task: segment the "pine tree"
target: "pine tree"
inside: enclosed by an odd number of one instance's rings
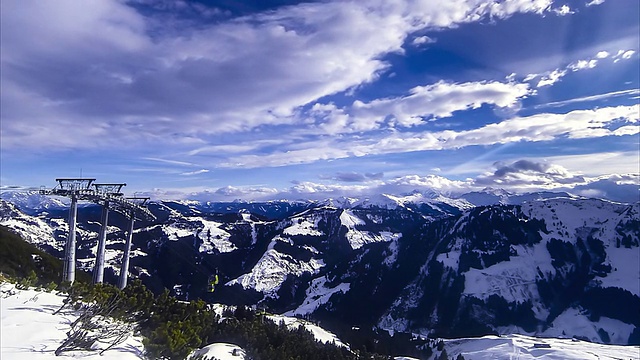
[[[446,349],[443,349],[439,357],[438,356],[438,360],[449,360],[448,355]]]

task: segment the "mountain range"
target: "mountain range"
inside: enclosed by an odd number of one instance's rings
[[[640,238],[640,203],[620,203],[549,192],[515,195],[493,188],[452,198],[435,192],[377,196],[363,199],[344,198],[321,201],[297,201],[247,202],[151,201],[149,208],[157,220],[135,222],[130,273],[156,292],[168,287],[174,295],[186,300],[201,298],[209,302],[252,305],[273,312],[310,319],[339,334],[367,329],[448,337],[464,337],[491,334],[519,334],[555,337],[573,337],[596,342],[616,344],[640,344]],[[9,227],[24,238],[61,258],[68,231],[68,202],[63,199],[45,197],[35,192],[2,192],[0,224]],[[91,271],[95,257],[101,210],[98,205],[86,203],[78,209],[78,268]],[[115,212],[109,220],[105,281],[115,283],[120,270],[126,219]],[[216,272],[221,280],[212,293],[207,290],[209,278]]]

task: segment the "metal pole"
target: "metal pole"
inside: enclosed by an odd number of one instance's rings
[[[71,202],[69,218],[69,231],[65,249],[65,259],[63,273],[63,281],[73,284],[75,277],[76,237],[77,202],[77,196],[74,192],[71,196]]]
[[[103,205],[102,211],[101,228],[99,236],[98,246],[96,256],[96,262],[94,266],[93,277],[93,283],[95,284],[103,282],[104,269],[105,255],[106,239],[108,227],[108,222],[109,202],[105,201]]]
[[[133,211],[131,211],[128,231],[124,251],[123,258],[121,266],[119,282],[118,285],[119,289],[124,289],[127,284],[128,272],[131,246],[133,234],[135,217]]]

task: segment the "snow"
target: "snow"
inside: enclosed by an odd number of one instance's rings
[[[593,321],[589,319],[588,314],[583,314],[575,308],[569,308],[557,317],[553,322],[552,326],[539,335],[543,336],[556,337],[561,337],[565,334],[570,334],[584,338],[589,339],[590,341],[602,343],[603,341],[597,332],[601,329],[606,331],[610,338],[610,342],[614,344],[626,344],[635,327],[618,320],[605,317],[600,317],[599,321]]]
[[[1,199],[16,205],[21,211],[27,212],[36,210],[61,209],[68,207],[70,203],[70,199],[64,197],[54,196],[49,196],[41,195],[39,191],[33,190],[23,191],[25,190],[4,190],[0,192],[0,199]]]
[[[607,254],[605,264],[611,265],[612,271],[604,277],[598,277],[602,287],[617,287],[627,290],[640,297],[640,250],[636,247],[632,248],[616,247],[616,240],[621,236],[616,231],[616,227],[621,221],[638,219],[637,205],[633,206],[595,199],[579,200],[564,198],[558,198],[545,201],[525,204],[522,207],[523,212],[529,216],[544,220],[550,234],[540,233],[544,243],[552,238],[558,238],[575,244],[577,237],[585,238],[592,233],[593,228],[598,228],[597,232],[593,233],[594,237],[602,241]]]
[[[354,207],[366,208],[373,207],[378,207],[386,209],[395,209],[399,207],[401,203],[397,197],[391,195],[385,194],[380,194],[376,195],[373,195],[369,197],[355,201],[351,206]]]
[[[352,249],[358,249],[366,244],[376,242],[390,242],[399,239],[402,235],[401,233],[381,232],[379,234],[375,234],[368,231],[361,231],[356,229],[357,226],[366,224],[366,222],[358,217],[350,210],[344,209],[339,218],[342,225],[348,228],[346,235],[345,235],[350,244]]]
[[[452,269],[457,270],[459,265],[459,260],[461,253],[459,250],[452,250],[446,253],[441,253],[437,255],[436,259],[437,261],[442,263],[443,265]],[[466,284],[465,287],[466,289]]]
[[[284,229],[283,234],[291,236],[297,235],[301,235],[320,236],[324,234],[317,229],[318,223],[321,219],[321,216],[316,215],[309,218],[303,217],[296,217],[292,219],[292,224],[288,227]]]
[[[319,306],[328,302],[332,295],[338,292],[346,293],[350,288],[350,283],[342,283],[333,288],[326,287],[326,277],[318,277],[320,278],[313,279],[309,287],[306,292],[306,298],[299,307],[284,314],[288,316],[303,315],[311,313],[316,310]]]
[[[159,225],[170,240],[176,241],[184,237],[197,236],[202,242],[198,251],[210,254],[214,249],[221,253],[232,252],[238,248],[229,240],[230,234],[226,231],[220,228],[224,224],[214,221],[206,220],[200,217],[188,217],[167,225]]]
[[[194,234],[194,231],[191,229],[186,229],[174,226],[168,225],[163,225],[162,227],[162,231],[167,235],[169,239],[175,241],[179,240],[179,238],[186,237],[190,236]]]
[[[444,204],[463,210],[471,208],[475,206],[465,199],[453,199],[437,193],[430,193],[426,194],[415,192],[408,195],[401,195],[381,194],[362,199],[354,202],[352,207],[360,207],[364,208],[373,207],[377,207],[387,209],[396,209],[399,207],[405,207],[410,204],[427,204],[441,211],[439,204]]]
[[[367,231],[361,231],[350,229],[345,236],[349,242],[353,250],[358,249],[366,244],[377,242],[390,242],[398,239],[403,236],[401,233],[383,232],[377,234]]]
[[[538,268],[544,274],[556,272],[551,264],[551,259],[544,243],[539,243],[530,247],[522,245],[512,245],[518,255],[511,257],[510,261],[501,262],[484,269],[478,269],[472,268],[465,273],[465,289],[463,294],[470,295],[485,300],[492,294],[500,295],[508,302],[523,302],[529,298],[534,305],[533,310],[537,318],[544,319],[549,314],[542,307],[542,302],[539,295],[536,282],[539,278]]]
[[[17,290],[14,285],[3,282],[0,286],[1,326],[2,324],[0,355],[1,359],[71,359],[75,358],[108,360],[129,359],[143,359],[144,350],[141,337],[135,336],[129,336],[125,342],[99,355],[99,351],[78,351],[61,353],[61,356],[55,356],[54,352],[66,337],[66,333],[70,328],[70,324],[78,317],[73,313],[64,311],[57,315],[52,314],[63,304],[64,297],[56,294],[33,290]],[[108,344],[98,343],[96,349],[104,349]]]
[[[246,359],[246,354],[244,350],[238,346],[233,344],[225,343],[214,343],[209,345],[195,351],[189,356],[189,359],[199,356],[203,356],[204,360],[209,360],[213,359],[220,360],[242,360]]]
[[[398,245],[398,239],[392,239],[389,243],[388,247],[388,251],[385,251],[385,254],[389,254],[385,257],[383,263],[389,267],[393,266],[396,263],[399,252]]]
[[[616,237],[615,227],[618,223],[623,215],[621,214],[627,206],[620,204],[594,199],[580,200],[565,198],[558,198],[539,202],[526,203],[522,205],[522,211],[529,217],[540,219],[544,219],[547,229],[551,232],[545,237],[564,237],[575,240],[585,228],[598,227],[603,229],[597,238],[614,240]],[[546,234],[541,234],[544,238]]]
[[[501,262],[484,269],[471,269],[465,273],[465,294],[486,300],[491,294],[497,294],[509,302],[521,302],[527,299],[532,299],[534,304],[541,304],[536,284],[541,272],[545,276],[553,276],[556,271],[551,264],[552,260],[546,247],[548,240],[555,238],[574,244],[578,236],[585,238],[581,231],[589,231],[590,227],[596,226],[602,229],[597,238],[603,240],[607,253],[607,261],[612,267],[612,272],[606,276],[597,278],[603,287],[618,287],[629,290],[636,295],[640,294],[640,253],[637,249],[615,248],[615,228],[625,214],[626,205],[597,200],[579,200],[560,198],[542,202],[528,203],[522,206],[523,212],[531,217],[544,220],[550,234],[540,232],[543,241],[532,246],[520,245],[511,245],[518,255],[510,257],[510,261]],[[437,260],[449,267],[457,269],[457,252],[455,247],[451,252],[438,255]],[[533,306],[536,317],[542,320],[548,312],[537,306]]]
[[[454,358],[461,353],[466,359],[481,360],[531,360],[535,359],[558,360],[601,360],[640,359],[640,346],[605,345],[569,339],[545,338],[538,338],[521,335],[510,335],[506,336],[486,336],[478,338],[468,338],[444,340],[446,352],[449,356]]]
[[[236,279],[229,281],[226,285],[240,284],[244,289],[252,288],[259,292],[263,292],[269,295],[274,295],[286,278],[288,274],[299,276],[306,272],[313,274],[317,273],[319,269],[325,265],[323,261],[313,258],[308,261],[304,261],[296,259],[289,255],[278,252],[274,248],[277,241],[284,241],[289,242],[292,240],[278,236],[271,240],[271,242],[262,257],[252,269],[250,273],[244,274]]]
[[[198,227],[197,233],[202,242],[199,249],[200,252],[211,253],[215,249],[221,253],[231,252],[237,249],[237,248],[229,239],[231,235],[226,231],[220,228],[223,224],[218,222],[199,219],[202,224],[202,227]]]
[[[350,229],[354,229],[358,225],[365,225],[366,223],[362,220],[353,214],[353,212],[349,210],[343,210],[340,216],[340,220],[342,224],[343,225]]]
[[[317,340],[323,343],[333,343],[337,346],[348,348],[350,347],[341,341],[336,335],[322,328],[307,321],[297,318],[279,315],[268,315],[267,318],[278,324],[282,322],[286,325],[289,330],[294,330],[302,326],[307,330],[311,332],[315,338]]]
[[[0,287],[0,298],[2,331],[1,336],[0,359],[103,359],[143,359],[144,350],[140,336],[131,336],[123,343],[100,355],[98,351],[88,351],[68,352],[56,357],[54,351],[64,339],[71,323],[77,316],[71,312],[65,311],[58,315],[52,315],[62,304],[63,296],[35,290],[17,290],[13,284],[3,283]],[[461,354],[468,359],[481,360],[490,359],[505,360],[510,359],[531,360],[536,359],[589,360],[640,359],[640,346],[605,345],[572,339],[534,337],[522,335],[507,335],[505,336],[487,336],[476,338],[444,339],[445,348],[451,358]],[[293,329],[303,326],[313,334],[318,341],[349,347],[333,334],[307,321],[282,315],[269,315],[268,318],[277,323],[283,322],[288,328]],[[226,343],[214,343],[195,351],[190,357],[201,355],[209,359],[228,360],[246,360],[246,352],[237,345]],[[587,318],[579,320],[595,331],[595,327],[622,329],[624,333],[620,334],[609,332],[613,341],[616,336],[625,337],[633,329],[632,325],[621,326],[620,321],[604,318],[594,324],[587,324]],[[575,317],[583,316],[572,310],[557,317],[556,322],[576,322]],[[395,357],[396,360],[414,360],[407,357]],[[105,344],[99,343],[97,349],[104,348]]]
[[[64,247],[64,242],[59,242],[53,237],[54,229],[42,219],[21,214],[19,217],[5,220],[0,222],[0,225],[3,225],[11,229],[21,237],[31,243],[38,244],[46,244],[60,250]],[[65,222],[65,227],[67,226]]]
[[[256,228],[256,222],[254,222],[251,218],[251,214],[246,213],[242,213],[242,217],[244,221],[250,224],[251,230],[251,234],[252,240],[251,244],[254,245],[256,244],[258,240]],[[262,224],[265,222],[258,222]]]
[[[619,248],[611,246],[607,248],[607,259],[612,268],[611,272],[604,277],[597,277],[596,279],[601,282],[601,287],[618,287],[629,291],[636,296],[640,296],[640,252],[639,248],[629,249],[623,247]]]

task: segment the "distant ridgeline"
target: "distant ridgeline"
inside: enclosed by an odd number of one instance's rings
[[[640,344],[640,280],[638,276],[640,220],[638,204],[622,204],[593,199],[558,198],[507,205],[474,206],[468,200],[432,198],[408,203],[387,198],[387,202],[355,201],[243,203],[151,202],[148,207],[157,220],[137,222],[133,240],[130,271],[157,295],[167,289],[179,299],[252,306],[315,320],[340,335],[358,337],[358,329],[373,328],[446,337],[472,336],[495,333],[518,333],[560,337],[577,337],[603,343]],[[66,231],[67,209],[61,206],[37,207],[4,202],[0,206],[0,222],[54,256],[61,257]],[[100,207],[85,205],[78,209],[78,267],[89,269],[97,242]],[[123,248],[125,218],[114,213],[107,239],[105,282],[114,284],[120,271],[119,254]],[[220,282],[212,293],[207,290],[210,276],[217,272]]]

